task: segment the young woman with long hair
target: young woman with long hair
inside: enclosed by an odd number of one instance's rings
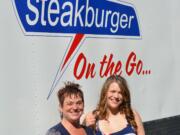
[[[102,88],[99,102],[97,106],[96,110],[86,116],[85,122],[87,126],[90,126],[95,127],[96,133],[96,135],[145,135],[145,133],[142,122],[140,116],[137,111],[133,110],[131,106],[131,102],[130,93],[126,80],[121,76],[115,75],[111,75],[113,76],[108,77],[105,82]]]

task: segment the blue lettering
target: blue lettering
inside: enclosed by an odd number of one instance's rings
[[[21,24],[27,34],[28,32],[33,33],[37,32],[42,33],[68,33],[75,34],[77,33],[88,34],[112,36],[116,35],[117,36],[129,37],[132,36],[136,37],[140,37],[140,33],[138,19],[135,10],[133,6],[129,4],[116,1],[116,2],[108,0],[76,0],[13,0],[15,6],[18,14],[19,19],[21,22]]]

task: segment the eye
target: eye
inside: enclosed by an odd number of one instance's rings
[[[82,101],[78,101],[77,104],[78,105],[82,105],[84,103]]]
[[[116,93],[115,89],[114,91],[111,92]]]
[[[122,94],[122,91],[119,91],[118,94]]]
[[[111,93],[115,93],[117,91],[113,90],[108,91]]]
[[[66,105],[71,106],[73,105],[73,102],[67,102]]]

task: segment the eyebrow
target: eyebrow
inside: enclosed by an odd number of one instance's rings
[[[76,101],[68,100],[70,101],[65,101],[66,103],[69,102],[84,102],[82,101],[84,100],[80,99]]]

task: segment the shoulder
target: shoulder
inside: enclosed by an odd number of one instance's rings
[[[49,129],[46,133],[46,135],[61,135],[60,131],[58,129],[60,128],[60,124],[58,124],[54,126]]]
[[[139,123],[137,122],[142,122],[142,120],[140,114],[134,109],[132,109],[135,119],[136,122]]]
[[[145,133],[142,121],[140,114],[134,109],[133,110],[133,111],[136,123],[137,123],[137,131],[138,135],[145,135]]]

